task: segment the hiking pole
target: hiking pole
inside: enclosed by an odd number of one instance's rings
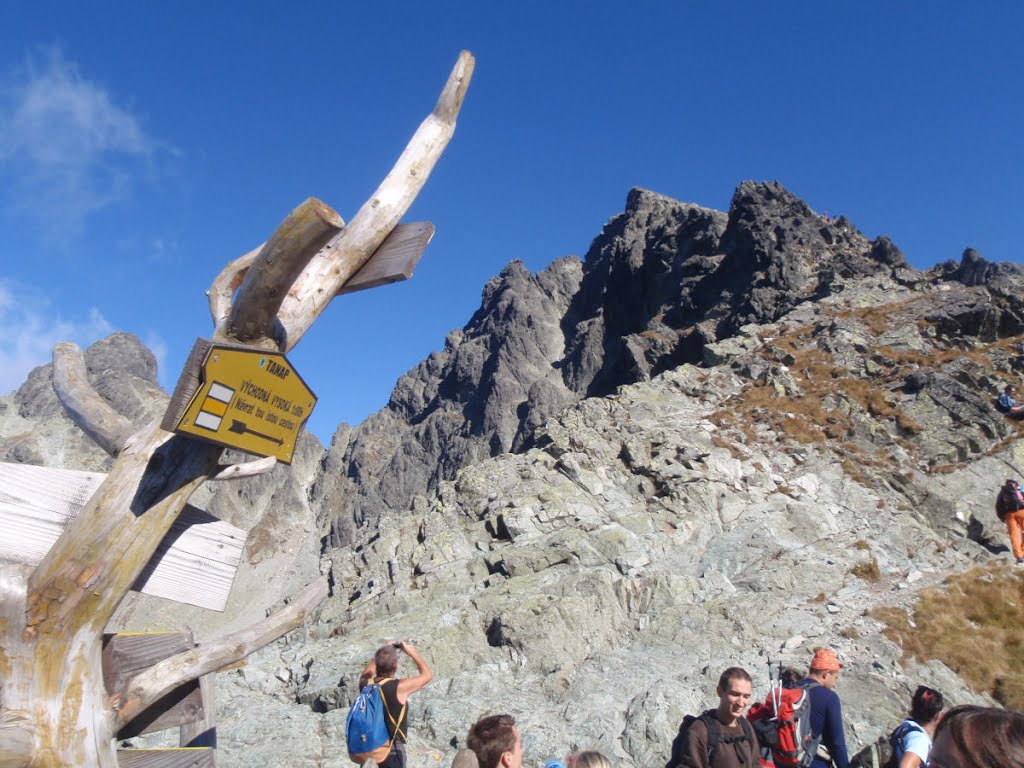
[[[770,656],[768,658],[768,669],[770,693],[772,704],[772,717],[777,719],[777,716],[781,699],[781,691],[776,689],[776,685],[772,678],[772,666]]]

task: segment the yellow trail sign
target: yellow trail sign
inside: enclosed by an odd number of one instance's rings
[[[310,415],[317,398],[282,354],[256,348],[216,343],[199,338],[180,378],[162,424],[164,429],[262,456],[276,456],[281,462],[290,463],[299,431]]]

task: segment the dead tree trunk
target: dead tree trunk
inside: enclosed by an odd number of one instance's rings
[[[282,612],[239,634],[175,656],[137,676],[111,697],[104,690],[101,663],[102,635],[106,625],[194,491],[207,480],[243,477],[274,466],[271,460],[233,468],[218,465],[223,449],[166,432],[154,423],[136,431],[88,386],[81,350],[64,343],[54,350],[54,386],[71,418],[117,459],[106,480],[36,568],[0,564],[0,768],[19,766],[80,768],[84,766],[116,767],[115,733],[144,708],[174,687],[241,658],[297,626],[328,594],[323,577],[297,594]],[[409,207],[450,139],[475,64],[472,55],[463,51],[432,113],[424,120],[394,168],[347,226],[327,205],[311,199],[296,208],[262,248],[231,263],[211,287],[210,304],[215,326],[214,340],[240,342],[283,352],[292,348],[348,280],[373,254]]]

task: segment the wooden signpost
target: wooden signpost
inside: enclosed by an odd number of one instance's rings
[[[342,295],[405,280],[412,276],[414,269],[426,247],[432,239],[435,232],[434,224],[428,222],[412,222],[397,225],[390,234],[362,268],[340,288],[337,295]]]
[[[4,768],[94,768],[213,766],[213,752],[195,748],[197,738],[212,731],[208,699],[203,700],[203,722],[181,724],[182,750],[118,750],[116,735],[152,725],[148,712],[166,696],[198,680],[201,693],[210,675],[300,626],[329,594],[329,581],[323,575],[289,598],[286,605],[250,627],[111,678],[101,663],[104,632],[127,593],[157,571],[186,536],[175,528],[192,512],[187,501],[205,482],[241,479],[270,471],[277,460],[291,462],[298,432],[316,401],[285,357],[337,295],[406,279],[433,233],[431,224],[400,224],[451,138],[475,67],[471,53],[462,51],[435,104],[385,178],[347,224],[324,202],[309,197],[291,212],[262,246],[228,263],[208,290],[213,333],[193,351],[194,364],[183,374],[165,422],[133,423],[95,390],[81,348],[66,342],[54,347],[52,379],[56,396],[73,423],[114,458],[108,475],[58,489],[45,482],[39,493],[48,503],[15,504],[2,512],[0,543],[14,540],[8,532],[19,526],[24,536],[0,556],[0,656],[3,684],[0,718],[0,765]],[[224,445],[268,457],[247,463],[221,464]],[[44,553],[38,563],[24,553],[34,547]],[[45,529],[58,530],[56,540],[44,542]]]
[[[272,456],[290,465],[299,432],[315,405],[317,399],[283,354],[240,345],[231,345],[198,339],[188,358],[161,426],[165,431],[182,433],[201,440],[263,456]]]

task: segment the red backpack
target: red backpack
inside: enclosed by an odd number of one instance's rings
[[[784,687],[780,681],[771,682],[770,692],[765,701],[754,703],[747,715],[753,726],[762,750],[761,765],[766,766],[773,764],[778,768],[807,768],[814,759],[820,740],[813,737],[810,720],[811,709],[810,700],[810,689],[819,685],[813,681],[802,686]]]

